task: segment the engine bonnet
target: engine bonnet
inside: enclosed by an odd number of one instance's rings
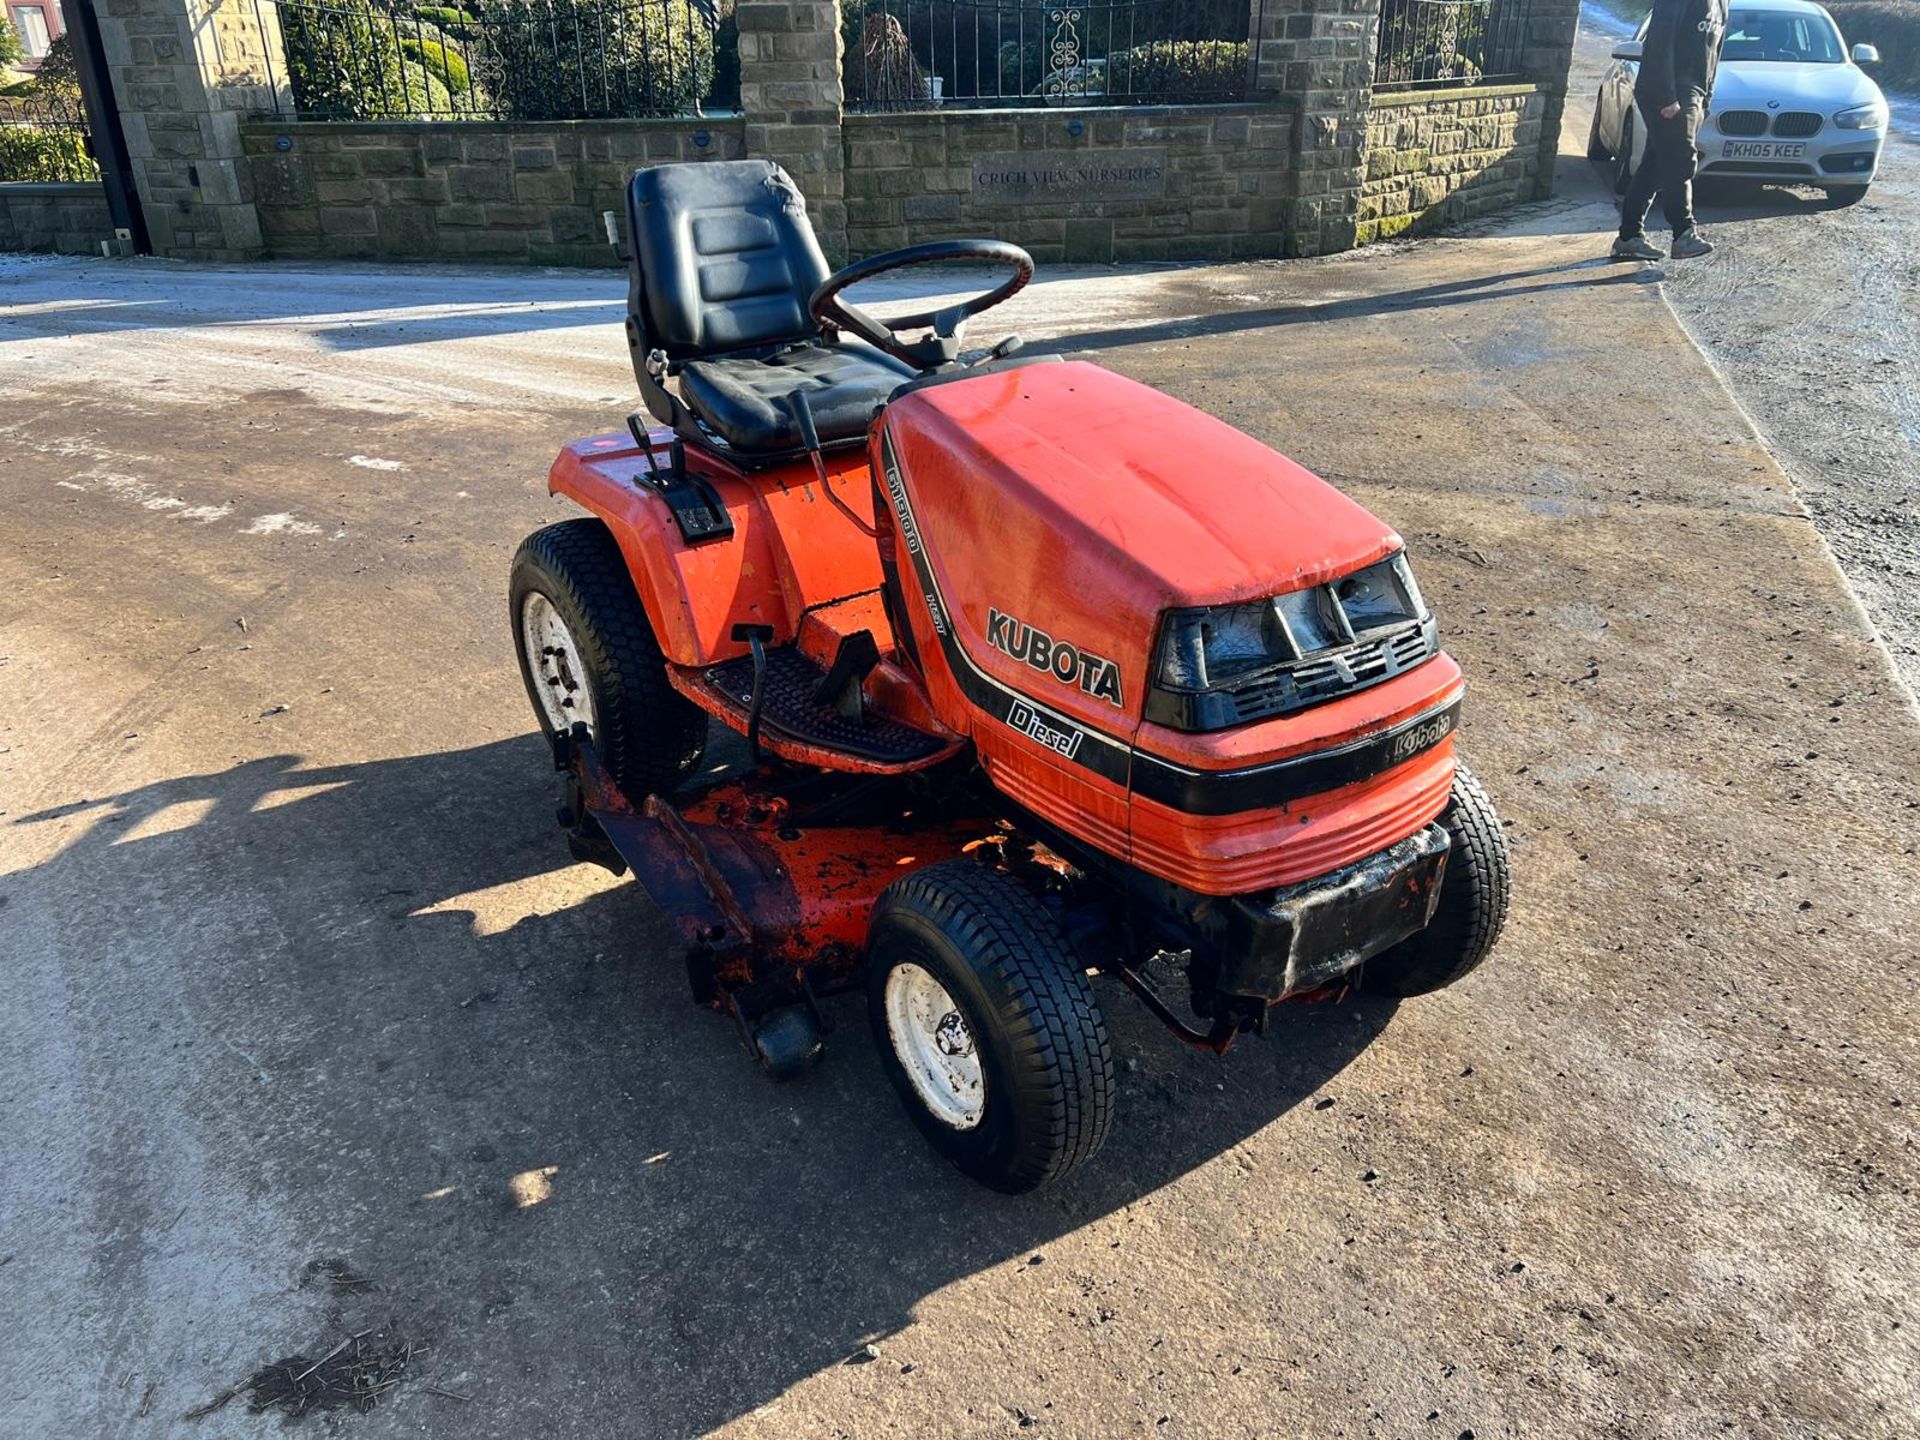
[[[1396,550],[1400,540],[1388,526],[1306,469],[1222,421],[1163,393],[1084,361],[1030,366],[935,386],[905,398],[889,412],[889,425],[911,457],[925,445],[944,450],[953,468],[972,475],[976,501],[991,495],[990,507],[971,506],[1011,553],[1050,551],[1069,560],[1075,577],[1103,567],[1127,572],[1137,597],[1155,607],[1225,603],[1300,589],[1350,572]]]

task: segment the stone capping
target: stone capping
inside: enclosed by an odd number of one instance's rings
[[[99,197],[104,204],[104,188],[99,181],[85,182],[0,182],[0,198],[89,199]]]
[[[846,112],[841,123],[848,127],[949,120],[1014,122],[1041,119],[1056,120],[1064,124],[1077,117],[1109,119],[1132,116],[1177,116],[1183,118],[1203,118],[1216,115],[1292,113],[1299,109],[1297,96],[1270,101],[1255,99],[1181,103],[1051,106],[964,107],[952,105],[893,112]],[[1074,143],[1071,136],[1062,140],[1063,147]]]
[[[1455,102],[1472,99],[1495,99],[1553,93],[1553,87],[1545,84],[1524,81],[1492,84],[1382,91],[1374,91],[1370,102],[1373,109]]]
[[[654,117],[535,121],[446,119],[362,120],[291,119],[267,113],[250,115],[243,123],[244,132],[250,136],[278,133],[386,135],[406,137],[436,134],[508,134],[532,136],[601,133],[610,127],[625,131],[690,131],[706,128],[735,135],[744,122],[736,111],[705,117]]]

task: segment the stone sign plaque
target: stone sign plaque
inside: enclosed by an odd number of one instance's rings
[[[1084,203],[1159,197],[1165,195],[1167,166],[1164,149],[1090,149],[1005,152],[978,155],[973,161],[972,198],[973,207],[1017,207],[1039,202],[1063,200]]]

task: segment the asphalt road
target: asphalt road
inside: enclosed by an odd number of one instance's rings
[[[1696,213],[1719,249],[1704,261],[1664,265],[1667,297],[1688,331],[1713,360],[1769,442],[1893,654],[1909,687],[1920,691],[1920,244],[1920,100],[1895,94],[1891,130],[1878,176],[1865,201],[1837,209],[1812,187],[1704,185]],[[1584,11],[1566,130],[1569,141],[1585,136],[1593,98],[1613,37],[1631,34],[1632,25],[1589,5]]]
[[[1020,1201],[984,1195],[933,1160],[893,1102],[851,999],[822,1068],[800,1086],[769,1087],[721,1020],[695,1009],[642,894],[567,859],[551,822],[551,779],[513,668],[503,604],[507,557],[525,532],[562,514],[541,480],[558,441],[616,424],[630,398],[615,276],[366,266],[233,268],[0,258],[0,1336],[0,1435],[240,1437],[281,1433],[274,1418],[196,1410],[277,1357],[324,1355],[350,1333],[414,1351],[408,1380],[342,1435],[925,1436],[1910,1436],[1920,1409],[1920,1165],[1914,1143],[1920,725],[1788,483],[1675,324],[1653,276],[1599,262],[1605,205],[1575,198],[1499,233],[1317,263],[1055,273],[1018,300],[1011,320],[1221,415],[1329,475],[1400,528],[1472,685],[1464,745],[1511,825],[1519,888],[1502,950],[1461,987],[1416,1003],[1302,1008],[1223,1060],[1183,1051],[1121,993],[1103,992],[1123,1069],[1115,1138],[1071,1185]]]

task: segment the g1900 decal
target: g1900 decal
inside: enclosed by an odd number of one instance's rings
[[[1077,684],[1084,692],[1123,708],[1122,685],[1117,664],[990,608],[987,626],[987,643],[1006,655],[1069,685]]]

